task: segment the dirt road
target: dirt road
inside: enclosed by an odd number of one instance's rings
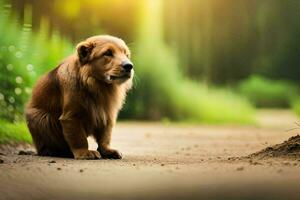
[[[24,200],[29,199],[70,199],[74,200],[95,199],[243,199],[300,199],[300,159],[285,159],[281,158],[271,159],[237,159],[231,158],[246,156],[270,145],[278,143],[300,132],[300,130],[285,131],[295,127],[294,122],[299,119],[287,112],[275,113],[262,112],[259,116],[259,124],[254,127],[220,126],[147,123],[119,123],[114,132],[112,145],[123,153],[124,158],[120,160],[96,160],[82,161],[69,159],[42,157],[27,155],[18,155],[10,150],[4,149],[0,158],[3,162],[0,166],[0,200],[20,199]],[[95,150],[96,146],[91,140],[90,148]]]

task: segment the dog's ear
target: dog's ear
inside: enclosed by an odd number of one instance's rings
[[[80,63],[83,65],[87,63],[89,61],[92,50],[94,47],[94,46],[91,42],[83,41],[78,44],[76,48]]]

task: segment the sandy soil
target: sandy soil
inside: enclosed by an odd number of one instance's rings
[[[31,155],[17,155],[19,150],[28,150],[23,146],[16,148],[2,147],[0,158],[0,199],[50,199],[70,199],[74,200],[93,199],[290,199],[300,199],[300,159],[277,158],[263,159],[255,158],[247,159],[243,157],[274,144],[279,143],[300,132],[299,130],[286,131],[295,127],[295,123],[298,119],[293,115],[285,111],[264,111],[259,114],[259,124],[254,127],[194,125],[178,124],[143,123],[119,123],[114,132],[112,145],[123,153],[124,158],[120,160],[91,160],[83,161],[68,159],[35,156]],[[95,143],[90,140],[90,149],[96,149]]]

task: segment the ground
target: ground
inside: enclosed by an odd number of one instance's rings
[[[263,159],[253,158],[249,159],[243,157],[274,144],[279,143],[300,132],[300,129],[288,130],[296,127],[297,118],[288,111],[265,111],[259,113],[259,123],[255,126],[226,126],[175,124],[124,122],[118,123],[113,135],[112,146],[122,152],[124,157],[122,160],[78,160],[35,156],[31,155],[17,155],[19,150],[25,149],[24,145],[17,148],[2,146],[0,158],[3,162],[0,166],[0,199],[56,199],[70,199],[74,200],[91,199],[290,199],[299,199],[300,183],[300,159],[276,158]],[[96,149],[95,143],[90,139],[90,149]]]

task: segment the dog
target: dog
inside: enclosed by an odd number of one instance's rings
[[[32,96],[26,107],[25,112],[26,121],[34,143],[38,155],[43,156],[70,157],[77,159],[99,159],[100,157],[106,159],[121,159],[122,155],[119,151],[110,148],[111,134],[117,118],[118,113],[125,101],[126,93],[132,88],[132,80],[134,75],[133,64],[130,60],[130,51],[124,41],[119,38],[107,35],[100,35],[91,37],[79,43],[76,48],[76,53],[70,56],[54,69],[39,79],[32,92]],[[87,136],[93,136],[98,144],[97,151],[88,150]]]

